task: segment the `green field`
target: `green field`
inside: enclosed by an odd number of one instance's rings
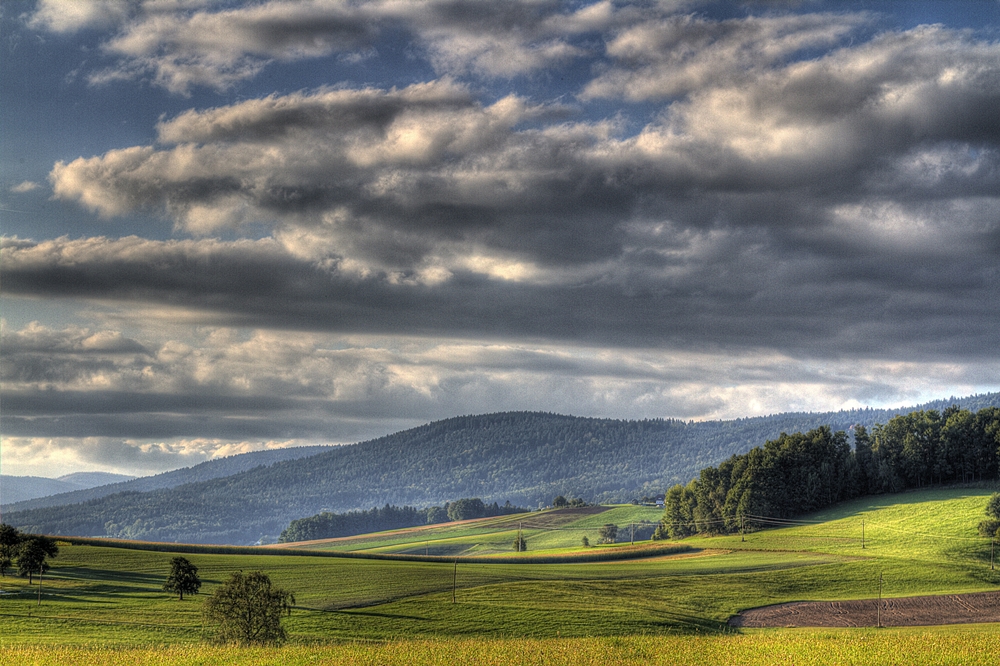
[[[827,663],[833,653],[838,663],[884,663],[914,663],[906,655],[919,656],[922,663],[993,663],[1000,648],[995,624],[940,629],[731,631],[725,621],[738,610],[785,601],[874,597],[881,573],[886,597],[988,590],[1000,587],[1000,571],[989,570],[990,542],[977,537],[975,529],[992,488],[941,489],[868,498],[804,518],[801,525],[723,537],[695,537],[681,542],[693,551],[672,556],[605,562],[531,563],[540,554],[575,554],[630,549],[627,543],[583,549],[579,537],[607,522],[623,525],[656,510],[620,506],[594,515],[531,513],[519,521],[542,526],[528,534],[529,551],[519,563],[510,551],[518,516],[337,542],[336,549],[385,552],[448,544],[468,554],[500,552],[488,545],[506,543],[503,561],[461,561],[427,561],[330,557],[332,544],[322,544],[325,557],[188,553],[203,579],[202,595],[178,601],[160,590],[173,553],[65,543],[43,582],[40,606],[37,586],[9,576],[1,580],[2,663],[153,663],[226,663],[227,659],[267,663],[313,663],[314,659],[367,663],[453,663],[453,654],[478,663],[605,663],[609,654],[637,663]],[[291,643],[282,648],[252,652],[206,646],[200,611],[204,596],[236,569],[266,571],[277,584],[296,593],[297,607],[285,624]],[[752,656],[763,649],[773,660]]]

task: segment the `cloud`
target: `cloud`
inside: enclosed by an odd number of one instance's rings
[[[607,42],[606,52],[614,64],[584,87],[582,98],[615,98],[623,96],[635,101],[683,96],[706,87],[717,87],[752,81],[755,75],[785,61],[810,48],[827,47],[838,42],[867,20],[864,14],[805,14],[788,16],[756,17],[718,21],[692,15],[656,17],[630,24]]]
[[[89,0],[82,2],[75,0],[39,0],[36,9],[29,19],[29,25],[34,28],[59,33],[67,33],[89,28],[102,28],[114,26],[128,16],[136,3],[119,0]]]
[[[797,355],[832,357],[854,354],[898,358],[942,354],[970,357],[993,355],[992,333],[1000,316],[991,295],[997,288],[994,260],[997,236],[994,199],[961,199],[937,203],[872,201],[865,205],[838,203],[822,213],[827,221],[775,219],[772,228],[707,225],[705,230],[657,220],[636,220],[624,227],[621,253],[590,264],[541,263],[518,272],[517,265],[492,265],[479,255],[439,276],[359,267],[347,258],[330,257],[315,243],[299,247],[285,239],[153,241],[138,238],[29,241],[10,239],[3,243],[1,273],[7,295],[86,298],[128,303],[146,317],[168,322],[350,333],[544,340],[631,347],[662,346],[679,349],[769,349]],[[777,198],[756,197],[729,203],[732,211],[746,216],[795,213],[800,209]]]
[[[4,464],[7,471],[30,474],[28,464],[150,473],[237,452],[282,446],[360,441],[455,414],[515,410],[541,410],[592,416],[726,418],[788,410],[813,411],[853,405],[859,399],[869,404],[900,404],[935,397],[945,385],[970,393],[994,384],[1000,366],[995,359],[976,364],[852,359],[817,363],[778,353],[694,353],[661,349],[636,349],[478,341],[254,331],[204,327],[179,339],[163,335],[161,326],[138,314],[127,324],[134,329],[147,322],[138,342],[143,349],[142,378],[137,380],[134,359],[120,352],[94,353],[71,343],[83,335],[77,329],[50,329],[37,325],[4,333]],[[102,361],[100,382],[93,382],[95,357]],[[45,375],[24,369],[44,361]],[[44,352],[53,347],[72,351]]]
[[[194,465],[213,459],[253,451],[292,447],[296,442],[284,441],[253,441],[198,438],[192,439],[142,440],[101,437],[5,437],[3,456],[5,473],[51,477],[82,470],[103,471],[136,475],[148,475]]]
[[[24,181],[12,187],[9,190],[13,193],[27,193],[39,188],[40,186],[39,184],[31,181]]]
[[[114,69],[96,73],[91,80],[98,83],[117,78],[130,78],[150,71],[155,83],[174,93],[188,94],[192,87],[201,86],[223,90],[237,82],[254,76],[272,61],[290,61],[319,57],[363,47],[370,42],[372,31],[362,11],[349,2],[315,0],[298,2],[271,2],[232,9],[191,11],[183,6],[174,11],[163,11],[151,4],[118,34],[104,44],[105,52],[122,57],[122,64]]]
[[[552,0],[514,0],[486,3],[469,0],[378,0],[364,3],[339,0],[271,1],[236,7],[205,2],[69,3],[45,0],[29,23],[35,29],[66,33],[89,27],[119,27],[119,32],[102,44],[105,53],[118,60],[113,66],[90,73],[90,82],[99,84],[151,75],[154,84],[180,95],[189,95],[193,88],[204,87],[221,91],[252,78],[272,63],[314,59],[338,53],[348,59],[362,58],[374,48],[381,31],[406,31],[440,74],[509,77],[536,72],[593,54],[592,39],[603,31],[633,20],[637,12],[618,8],[609,0],[578,6]]]

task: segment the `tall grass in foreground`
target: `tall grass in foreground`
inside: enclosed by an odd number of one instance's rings
[[[867,630],[771,630],[736,635],[669,637],[639,636],[560,639],[461,639],[401,640],[382,643],[347,643],[325,646],[289,645],[278,648],[239,648],[204,645],[126,648],[90,647],[5,647],[0,654],[0,664],[77,665],[122,666],[136,664],[207,665],[252,664],[294,666],[301,664],[349,664],[391,666],[463,664],[583,665],[628,664],[685,666],[728,664],[747,666],[782,664],[811,665],[932,664],[994,665],[1000,650],[1000,635],[994,624],[962,627]]]

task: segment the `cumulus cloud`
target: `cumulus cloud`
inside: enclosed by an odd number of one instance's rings
[[[55,198],[104,218],[169,220],[176,238],[1,238],[4,298],[64,298],[101,303],[105,319],[83,326],[24,324],[4,332],[4,428],[18,436],[69,437],[73,430],[120,441],[348,441],[440,417],[496,409],[541,409],[590,415],[716,417],[871,403],[903,404],[948,393],[996,389],[1000,232],[1000,44],[972,31],[926,26],[872,34],[878,19],[858,13],[772,13],[721,20],[671,3],[447,2],[267,2],[241,6],[158,1],[131,5],[103,47],[118,63],[103,76],[150,76],[173,92],[226,88],[278,63],[379,51],[383,34],[395,34],[425,77],[393,86],[340,83],[161,115],[154,141],[55,163],[49,178]],[[573,103],[536,100],[540,77],[575,76]]]
[[[624,96],[633,100],[659,99],[685,95],[706,86],[715,87],[751,81],[755,75],[785,61],[808,48],[825,47],[837,43],[867,19],[864,15],[807,14],[790,16],[756,17],[719,21],[693,15],[655,17],[629,25],[608,41],[606,51],[614,64],[584,87],[582,97],[588,98]]]
[[[136,3],[122,0],[89,0],[82,2],[75,0],[39,0],[36,9],[29,19],[29,25],[35,28],[60,33],[66,33],[88,28],[101,28],[113,26],[126,18]]]
[[[365,276],[386,272],[402,283],[442,284],[471,271],[513,281],[607,280],[646,261],[646,273],[696,260],[696,243],[727,247],[723,234],[745,234],[773,254],[806,236],[818,257],[851,240],[843,234],[844,211],[852,206],[898,210],[897,224],[918,220],[951,228],[953,251],[974,237],[994,244],[1000,140],[994,109],[1000,107],[1000,45],[939,27],[923,27],[840,48],[816,58],[765,64],[740,76],[705,82],[664,107],[659,117],[632,134],[620,122],[567,120],[564,110],[511,95],[485,105],[464,86],[448,78],[395,89],[359,88],[323,89],[253,100],[208,110],[192,110],[159,122],[159,144],[121,149],[56,165],[50,176],[55,195],[109,217],[142,211],[168,216],[182,232],[210,235],[252,223],[270,228],[287,250],[320,265]],[[822,16],[793,20],[746,21],[750,28],[681,20],[674,30],[723,35],[715,41],[735,40],[735,53],[771,48],[775,58],[838,36],[853,22]],[[933,221],[932,214],[966,208],[975,214]],[[914,236],[900,233],[898,241],[912,250]],[[940,254],[939,244],[924,244],[926,253]]]
[[[188,95],[195,86],[223,90],[251,78],[272,63],[312,59],[339,53],[350,59],[364,58],[382,30],[405,30],[440,74],[472,74],[488,77],[511,77],[558,65],[593,53],[596,47],[585,39],[633,20],[636,12],[619,8],[607,0],[580,6],[555,0],[513,0],[485,3],[469,0],[374,0],[366,3],[343,0],[270,1],[234,7],[205,0],[186,2],[105,2],[81,3],[44,0],[29,22],[33,28],[65,33],[88,27],[119,27],[119,32],[103,43],[104,52],[118,60],[114,66],[90,73],[90,81],[97,84],[145,76],[173,93]]]

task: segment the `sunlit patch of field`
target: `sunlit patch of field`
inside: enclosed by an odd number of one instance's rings
[[[276,648],[239,648],[201,644],[129,647],[85,646],[40,646],[22,645],[7,647],[0,653],[1,664],[34,664],[38,666],[121,666],[137,664],[168,664],[178,666],[252,664],[266,666],[295,666],[328,663],[393,666],[423,666],[451,664],[516,664],[538,666],[629,664],[656,666],[715,666],[719,664],[739,664],[743,666],[770,666],[774,664],[867,666],[877,664],[993,666],[1000,651],[1000,633],[993,624],[945,628],[834,630],[766,630],[735,634],[713,635],[595,637],[591,638],[403,639],[380,642],[346,642],[328,645],[288,645]]]
[[[752,631],[734,635],[726,620],[742,609],[789,601],[858,599],[875,596],[881,574],[885,596],[988,590],[1000,586],[1000,571],[991,571],[973,534],[990,491],[952,489],[885,497],[844,505],[796,526],[725,537],[686,539],[690,552],[656,556],[663,542],[529,550],[519,558],[508,550],[504,559],[443,560],[364,559],[311,555],[184,553],[198,567],[204,594],[179,601],[161,590],[173,552],[65,544],[44,579],[40,606],[37,587],[20,578],[0,578],[5,595],[0,596],[0,660],[4,663],[254,663],[310,663],[314,660],[353,663],[509,663],[516,653],[515,663],[785,663],[843,663],[982,663],[982,650],[995,648],[997,632],[953,626],[943,630]],[[265,571],[280,586],[295,592],[298,605],[285,623],[292,645],[276,650],[234,650],[206,645],[200,609],[205,596],[237,569]],[[579,561],[581,554],[626,553],[635,558],[611,562]],[[476,532],[448,536],[470,549]],[[862,517],[866,522],[866,545],[854,536]],[[575,517],[603,524],[603,515]],[[887,537],[904,529],[904,538]]]

